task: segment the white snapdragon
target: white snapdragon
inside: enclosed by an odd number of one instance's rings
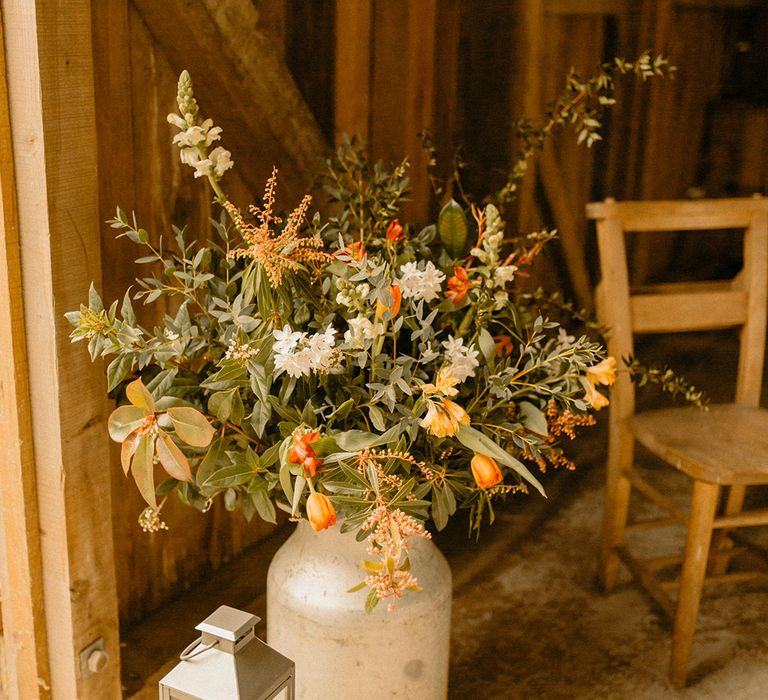
[[[503,287],[514,279],[514,275],[518,268],[514,265],[509,265],[498,267],[494,273],[494,284],[499,287]]]
[[[451,370],[460,383],[469,377],[474,376],[474,368],[480,365],[477,359],[479,352],[472,346],[464,346],[464,342],[462,338],[455,338],[449,334],[448,340],[442,342],[442,345],[445,350],[445,357]]]
[[[507,292],[503,290],[497,290],[494,294],[494,304],[493,309],[498,311],[504,308],[508,304],[509,300],[509,296]]]
[[[291,377],[307,376],[313,371],[328,371],[338,364],[340,355],[334,350],[335,340],[335,331],[330,325],[325,331],[311,335],[294,331],[286,324],[282,330],[272,331],[275,342],[272,347],[274,354],[275,367],[278,373],[284,371]]]
[[[367,340],[372,340],[384,332],[384,327],[382,323],[378,322],[374,323],[369,319],[363,316],[359,316],[348,320],[349,328],[345,333],[344,338],[345,342],[362,347]]]
[[[196,177],[206,176],[219,180],[225,172],[233,166],[230,152],[220,146],[208,151],[215,141],[221,140],[222,127],[215,126],[210,118],[200,122],[198,105],[194,98],[191,80],[188,73],[184,70],[179,79],[177,98],[180,114],[172,113],[167,116],[168,122],[180,130],[173,138],[173,143],[179,147],[181,162],[194,168]]]
[[[416,262],[410,262],[400,266],[399,278],[394,282],[401,288],[403,298],[412,298],[429,302],[437,298],[441,291],[441,286],[446,277],[431,261],[426,263],[424,270],[419,270]]]

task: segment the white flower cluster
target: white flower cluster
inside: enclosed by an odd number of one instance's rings
[[[173,141],[180,149],[180,160],[195,169],[194,177],[214,175],[218,179],[234,164],[229,151],[220,146],[207,153],[207,149],[216,141],[219,140],[222,129],[213,125],[213,120],[207,119],[200,125],[189,125],[185,119],[174,113],[168,115],[168,121],[181,130],[174,136]],[[202,155],[208,156],[203,159]]]
[[[325,331],[309,336],[305,333],[292,330],[290,326],[286,324],[283,329],[273,331],[275,342],[272,348],[274,353],[275,367],[278,372],[284,371],[293,378],[309,375],[311,371],[327,372],[338,364],[340,356],[334,348],[335,342],[335,330],[330,325]]]
[[[372,340],[384,332],[384,327],[382,323],[378,322],[374,323],[364,316],[360,316],[348,320],[349,328],[345,333],[344,338],[345,342],[362,348],[367,340]]]
[[[358,284],[350,283],[345,280],[339,280],[337,284],[340,290],[336,296],[336,302],[350,309],[363,310],[366,306],[365,300],[370,292],[370,286],[366,283]]]
[[[442,345],[445,349],[445,355],[448,365],[459,382],[462,382],[469,377],[474,376],[474,368],[479,365],[478,357],[479,351],[472,346],[464,346],[464,342],[462,338],[455,338],[450,334],[447,340],[442,342]]]
[[[257,349],[246,344],[241,343],[238,339],[234,338],[229,342],[227,351],[225,353],[224,358],[228,360],[233,360],[238,362],[244,364],[252,357],[258,353]]]
[[[419,270],[417,262],[410,262],[400,267],[400,277],[394,282],[401,288],[403,298],[412,298],[416,300],[432,301],[440,295],[442,283],[445,279],[445,275],[435,267],[432,262],[427,262],[423,270]]]

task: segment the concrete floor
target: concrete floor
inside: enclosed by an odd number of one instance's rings
[[[503,698],[655,700],[664,698],[756,700],[768,698],[768,587],[739,588],[708,593],[703,602],[693,649],[689,686],[684,692],[673,689],[667,681],[671,633],[668,621],[630,581],[626,574],[615,591],[606,595],[597,588],[595,576],[602,497],[602,473],[591,469],[587,474],[570,480],[572,491],[558,496],[561,503],[555,516],[531,530],[523,541],[496,560],[496,566],[484,564],[473,579],[458,586],[454,598],[450,698],[475,700]],[[665,486],[682,495],[685,487],[672,471],[664,477]],[[669,531],[661,544],[666,547],[683,543],[680,531]]]

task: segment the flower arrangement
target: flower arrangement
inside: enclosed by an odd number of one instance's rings
[[[277,508],[321,531],[342,518],[341,528],[367,540],[372,560],[365,562],[368,609],[385,599],[391,602],[419,586],[408,561],[408,536],[428,537],[427,520],[440,530],[459,509],[468,512],[472,531],[493,518],[493,500],[511,493],[544,490],[531,469],[571,464],[559,444],[577,428],[594,422],[591,412],[609,403],[601,389],[614,381],[617,363],[585,335],[575,338],[544,314],[541,295],[523,294],[517,284],[552,233],[545,230],[506,242],[502,210],[531,156],[554,126],[572,122],[588,145],[598,138],[599,112],[612,102],[613,74],[663,75],[667,62],[644,55],[634,62],[617,61],[585,84],[569,74],[565,99],[556,102],[544,130],[520,122],[521,154],[497,204],[446,201],[435,224],[415,228],[399,221],[399,208],[408,188],[405,161],[390,172],[371,162],[357,139],[343,141],[322,180],[336,213],[325,221],[316,213],[308,223],[309,195],[286,218],[275,213],[276,170],[268,179],[262,203],[245,214],[228,201],[220,182],[233,163],[229,152],[217,145],[222,129],[201,118],[188,73],[181,73],[178,90],[179,113],[170,115],[181,159],[210,184],[223,213],[212,225],[215,241],[191,241],[182,228],[155,246],[147,232],[119,208],[110,225],[147,251],[137,262],[153,270],[138,281],[139,290],[106,308],[92,286],[87,304],[69,315],[73,341],[86,340],[91,357],[108,356],[108,389],[125,402],[109,416],[109,435],[122,444],[121,462],[148,504],[139,521],[147,531],[162,529],[161,509],[173,491],[186,503],[204,510],[220,495],[228,508],[275,523]],[[151,332],[138,322],[131,299],[150,304],[163,297],[174,310]],[[167,474],[158,484],[156,465]]]

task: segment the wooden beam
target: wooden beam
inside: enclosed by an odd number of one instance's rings
[[[308,189],[328,150],[328,145],[286,66],[280,59],[277,51],[258,29],[258,13],[252,3],[238,0],[163,0],[132,0],[155,40],[177,72],[186,69],[190,71],[203,114],[209,115],[224,128],[222,144],[230,149],[238,168],[254,189],[260,189],[268,173],[253,173],[248,166],[248,154],[256,148],[260,153],[260,161],[270,161],[280,168],[282,185],[294,193]]]
[[[545,0],[545,13],[553,15],[586,15],[590,14],[609,15],[618,15],[628,12],[630,5],[630,0]]]
[[[0,588],[4,660],[0,665],[4,672],[0,680],[0,695],[11,700],[50,698],[50,677],[43,605],[42,568],[29,398],[24,318],[19,300],[22,294],[20,250],[6,77],[5,50],[0,17],[0,358],[0,438],[4,457],[0,462]]]
[[[515,104],[522,104],[522,115],[530,119],[535,126],[539,125],[544,113],[541,79],[544,51],[544,9],[543,0],[524,0],[520,10],[520,26],[517,44],[523,49],[517,59],[523,66],[522,84],[515,92]],[[518,196],[518,226],[521,231],[526,232],[535,230],[541,226],[541,216],[536,200],[536,190],[537,166],[535,157],[528,160],[528,168],[525,178],[521,181]],[[511,145],[510,164],[520,147],[515,130],[510,141]]]
[[[50,671],[50,692],[53,698],[120,698],[118,629],[111,527],[111,505],[107,442],[105,438],[106,403],[103,368],[91,364],[82,346],[71,346],[64,312],[76,308],[86,295],[89,281],[100,277],[94,99],[90,4],[89,0],[7,0],[1,4],[5,32],[10,118],[21,252],[21,304],[24,314],[29,374],[29,390],[42,567],[42,589]],[[93,674],[81,665],[81,652],[99,639],[109,660]]]
[[[336,0],[336,11],[334,94],[335,100],[334,108],[335,136],[337,144],[344,133],[349,135],[360,134],[367,142],[370,137],[373,38],[372,34],[373,8],[373,0]]]

